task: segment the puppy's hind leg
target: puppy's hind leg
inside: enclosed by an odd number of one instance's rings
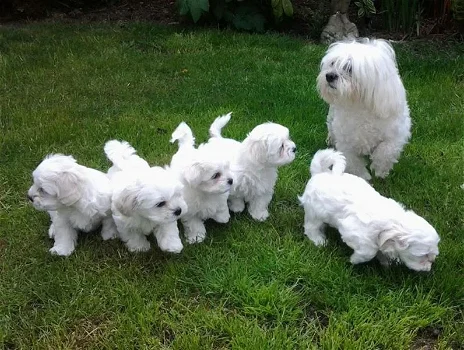
[[[323,232],[325,223],[315,216],[312,211],[311,208],[305,207],[305,224],[304,222],[305,235],[317,246],[322,246],[326,245],[327,241],[326,234]]]

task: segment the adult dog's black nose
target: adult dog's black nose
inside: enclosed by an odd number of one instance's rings
[[[29,201],[33,202],[33,198],[29,195],[27,195],[27,197],[29,200]]]
[[[295,153],[297,149],[298,148],[294,147],[292,148],[292,152],[294,152]]]
[[[178,216],[182,213],[182,209],[181,208],[177,208],[174,212],[175,215]]]
[[[229,178],[227,182],[228,182],[229,185],[232,185],[233,183],[233,179],[231,178]]]
[[[330,83],[336,80],[339,77],[334,73],[327,73],[326,75],[326,79],[328,83]]]

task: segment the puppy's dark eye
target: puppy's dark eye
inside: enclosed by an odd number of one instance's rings
[[[334,62],[331,62],[330,65],[332,68],[334,66]]]
[[[215,173],[212,177],[212,179],[217,179],[222,175],[220,174],[222,173],[219,172]]]
[[[352,73],[352,69],[351,65],[347,63],[347,65],[346,63],[343,67],[343,71],[344,70],[349,73],[351,74]]]
[[[166,205],[166,201],[162,201],[157,204],[156,203],[156,207],[164,207]]]

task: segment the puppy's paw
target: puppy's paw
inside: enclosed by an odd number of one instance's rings
[[[53,224],[52,224],[49,229],[48,234],[49,238],[52,239],[54,238],[55,234],[55,228]]]
[[[56,245],[49,250],[49,252],[54,255],[65,256],[67,256],[66,257],[71,255],[74,250],[74,246]]]
[[[213,216],[213,221],[214,220],[219,223],[225,223],[229,222],[230,218],[230,215],[228,211],[227,212],[223,212],[219,214],[214,217]]]
[[[232,200],[228,202],[229,208],[232,212],[237,213],[242,212],[245,208],[245,204],[243,200]]]
[[[113,229],[102,229],[101,232],[101,236],[104,241],[116,238],[117,236],[117,230]]]
[[[133,253],[146,252],[150,250],[150,244],[147,240],[145,241],[140,241],[136,242],[130,241],[127,242],[126,245],[129,251]]]
[[[315,236],[317,237],[311,237],[310,239],[314,244],[314,245],[318,247],[322,247],[327,245],[327,239],[325,237],[319,236]]]
[[[249,212],[253,219],[254,219],[258,221],[264,221],[269,217],[269,213],[267,210],[263,210],[263,211],[254,212],[250,211]]]
[[[165,252],[178,254],[179,253],[183,250],[183,246],[181,241],[178,237],[177,239],[173,239],[167,240],[164,241],[159,243],[159,249]]]
[[[189,234],[187,238],[187,242],[190,244],[199,243],[203,242],[206,237],[206,232],[195,232],[197,233]]]

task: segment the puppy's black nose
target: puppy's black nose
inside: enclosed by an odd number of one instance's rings
[[[27,195],[27,197],[29,200],[29,201],[33,202],[33,198],[29,195]]]
[[[326,79],[328,83],[330,83],[336,80],[339,77],[334,73],[327,73],[326,75]]]
[[[175,215],[178,216],[182,213],[182,209],[181,208],[177,208],[174,212]]]
[[[233,184],[233,179],[231,178],[228,179],[228,184],[231,185]]]
[[[295,153],[297,149],[298,148],[294,147],[292,148],[292,152],[294,152]]]

